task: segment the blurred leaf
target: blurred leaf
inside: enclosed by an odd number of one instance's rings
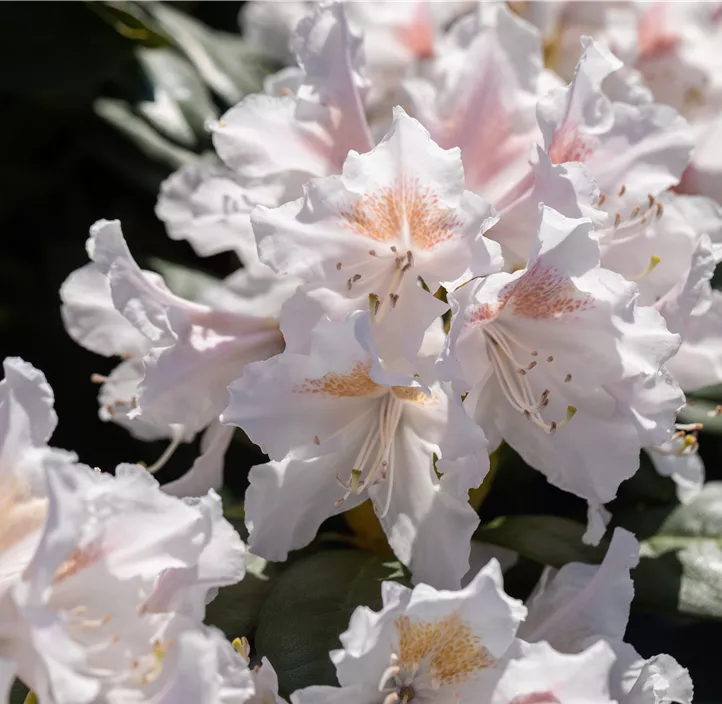
[[[301,560],[292,565],[276,580],[270,593],[264,602],[256,629],[255,646],[259,655],[268,657],[278,672],[281,692],[288,693],[298,688],[314,684],[336,684],[335,670],[328,656],[329,651],[340,646],[338,636],[347,629],[351,614],[360,604],[376,609],[381,609],[381,582],[390,579],[401,581],[400,576],[404,574],[400,565],[366,552],[349,550],[331,550],[321,552]]]
[[[154,17],[163,31],[172,37],[175,43],[184,53],[211,89],[229,105],[236,104],[246,93],[260,89],[264,69],[257,55],[248,49],[240,36],[211,29],[169,5],[155,2],[146,4],[147,9]]]
[[[148,157],[165,163],[173,170],[183,165],[214,160],[212,152],[204,156],[178,146],[160,134],[144,119],[135,113],[133,109],[126,101],[113,98],[98,98],[94,104],[95,112],[101,117],[131,139]]]
[[[199,136],[205,136],[206,122],[218,116],[207,88],[194,68],[188,61],[171,49],[148,49],[142,48],[137,51],[138,59],[153,87],[153,100],[139,102],[138,110],[152,125],[172,139],[193,148],[199,143]]]
[[[19,679],[16,679],[11,689],[9,700],[9,704],[23,704],[26,700],[29,690]]]
[[[662,522],[655,534],[642,541],[640,566],[635,570],[636,602],[643,609],[670,611],[698,617],[722,619],[722,482],[709,482],[697,497],[687,504],[678,506]]]
[[[549,565],[557,568],[569,562],[600,563],[606,551],[606,545],[590,546],[582,542],[585,526],[569,519],[555,516],[535,515],[537,516],[514,516],[502,517],[480,527],[474,535],[474,539],[516,551],[522,556],[544,565]]]
[[[111,2],[99,2],[91,0],[87,3],[87,7],[110,25],[119,35],[150,47],[161,47],[170,45],[172,41],[168,35],[159,30],[152,17],[147,14],[140,3],[115,0]]]
[[[246,558],[246,574],[243,580],[237,584],[221,588],[217,596],[207,607],[207,622],[221,629],[229,639],[243,636],[252,638],[264,601],[272,589],[273,582],[284,569],[284,565],[280,563],[270,563],[257,556],[247,553]]]

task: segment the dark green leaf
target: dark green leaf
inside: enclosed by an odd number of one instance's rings
[[[513,550],[525,557],[541,564],[559,567],[571,561],[593,563],[600,563],[606,551],[606,544],[595,547],[586,545],[581,541],[586,527],[572,520],[555,516],[528,515],[502,517],[480,527],[476,532],[474,539]]]
[[[399,565],[369,553],[351,550],[328,550],[302,559],[289,567],[275,582],[263,605],[256,630],[255,645],[259,655],[268,657],[278,672],[281,692],[288,693],[298,688],[314,684],[336,684],[335,670],[328,656],[329,651],[339,647],[339,635],[347,629],[350,617],[356,607],[362,604],[378,610],[381,606],[380,582],[393,578],[399,581]]]
[[[641,560],[635,574],[637,604],[643,609],[670,611],[698,617],[722,619],[722,482],[712,482],[707,484],[701,494],[689,503],[675,508],[662,522],[655,534],[642,541]]]
[[[221,629],[230,640],[242,636],[252,638],[264,601],[270,592],[275,578],[282,572],[284,565],[276,563],[268,563],[263,559],[253,555],[247,555],[246,566],[247,572],[243,580],[237,584],[220,589],[218,596],[207,606],[207,622]]]

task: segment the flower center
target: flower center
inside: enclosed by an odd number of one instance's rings
[[[550,434],[567,424],[576,412],[576,407],[568,406],[566,416],[560,421],[546,422],[541,412],[549,405],[551,389],[544,389],[539,397],[535,395],[527,375],[538,365],[538,357],[551,364],[554,360],[553,356],[540,357],[538,350],[528,350],[498,325],[492,323],[482,328],[486,338],[488,355],[500,386],[504,395],[512,407],[541,429]],[[525,364],[518,361],[512,349],[514,344],[533,359]],[[571,382],[571,374],[565,374],[564,383]]]

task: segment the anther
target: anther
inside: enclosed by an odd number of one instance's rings
[[[90,376],[91,383],[101,384],[104,383],[108,381],[108,377],[100,374],[94,373]]]
[[[336,269],[340,271],[341,270],[343,265],[342,262],[337,262],[336,265]]]
[[[642,208],[638,205],[636,206],[635,206],[632,212],[631,217],[632,218],[636,217],[639,213],[641,209]]]
[[[664,210],[663,205],[661,202],[657,202],[656,205],[656,218],[658,219],[662,217],[663,215]]]
[[[523,368],[519,368],[518,370],[517,368],[517,373],[522,376],[525,376],[526,374],[526,370]]]
[[[655,197],[651,194],[648,194],[649,206],[650,208],[654,205],[655,201]]]
[[[553,362],[554,359],[552,355],[550,355],[546,358],[546,362],[550,363]]]
[[[395,308],[397,303],[399,299],[399,294],[394,293],[388,294],[391,301],[391,308]]]
[[[604,204],[606,200],[606,194],[602,193],[599,198],[598,201],[597,205],[601,207]]]
[[[372,249],[373,250],[369,250],[369,255],[374,256],[376,256],[376,251]]]
[[[314,444],[318,446],[318,445],[322,444],[318,435],[315,435],[313,439]]]
[[[571,381],[572,377],[572,374],[570,373],[568,373],[565,378],[565,382],[567,383]]]
[[[621,215],[620,213],[616,213],[614,225],[615,230],[620,225],[621,221]]]
[[[392,245],[391,247],[390,245],[390,250],[394,253],[398,252],[397,251],[397,247]]]
[[[361,274],[357,274],[352,277],[352,282],[356,282],[360,280],[362,277],[362,275]]]
[[[622,185],[618,193],[619,198],[620,197],[624,195],[626,191],[626,184],[622,184]]]
[[[527,365],[526,369],[529,370],[533,369],[537,364],[537,361],[532,361]]]
[[[414,265],[414,258],[413,254],[410,250],[408,251],[407,252],[407,256],[408,264],[410,267]]]
[[[352,287],[352,280],[350,277],[347,282],[347,287],[348,291],[351,291]]]
[[[532,350],[531,352],[530,350],[530,355],[535,357],[538,356],[538,351],[534,350]]]

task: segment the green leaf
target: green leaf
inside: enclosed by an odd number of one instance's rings
[[[477,529],[473,539],[514,550],[525,557],[541,564],[559,567],[569,562],[600,563],[606,551],[606,543],[599,546],[589,546],[582,542],[585,526],[569,519],[555,516],[533,515],[501,517]]]
[[[671,511],[655,533],[642,542],[640,566],[635,570],[636,600],[638,606],[647,610],[674,612],[704,618],[722,619],[722,482],[709,482],[694,500]]]
[[[262,606],[273,585],[273,581],[283,571],[284,565],[277,563],[269,563],[260,557],[247,553],[246,558],[246,574],[243,580],[237,584],[219,589],[218,596],[207,606],[207,622],[221,629],[230,640],[242,636],[252,638]]]
[[[210,93],[193,66],[173,49],[155,49],[139,48],[135,54],[153,88],[153,99],[138,102],[138,110],[150,123],[167,136],[184,145],[194,148],[199,142],[199,138],[206,138],[206,121],[217,118],[217,113],[212,101]]]
[[[350,550],[327,550],[300,560],[291,566],[277,579],[263,605],[256,630],[255,646],[259,655],[268,657],[278,673],[281,693],[289,693],[298,688],[314,684],[336,684],[335,670],[328,656],[329,651],[339,647],[339,635],[347,629],[351,613],[362,604],[377,610],[381,608],[381,582],[390,579],[401,581],[400,565],[367,552]]]

